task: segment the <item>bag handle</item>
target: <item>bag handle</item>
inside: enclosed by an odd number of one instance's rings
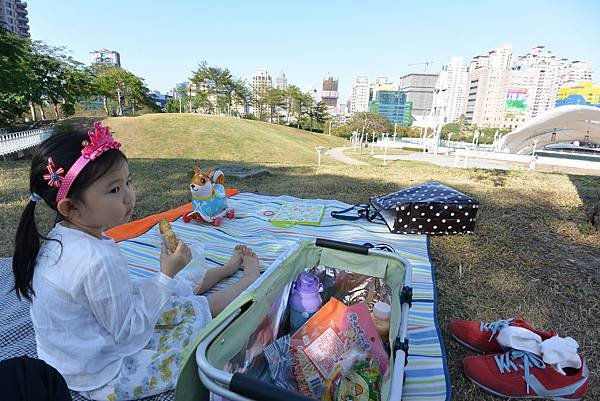
[[[379,214],[376,210],[371,213],[371,209],[370,205],[366,204],[356,204],[344,210],[330,212],[331,217],[338,219],[351,221],[355,221],[365,217],[369,221],[374,220]],[[351,211],[356,208],[357,210],[357,215],[344,215]]]

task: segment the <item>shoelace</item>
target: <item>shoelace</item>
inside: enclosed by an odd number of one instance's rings
[[[492,331],[492,332],[488,340],[488,342],[492,342],[491,341],[495,334],[496,334],[502,329],[506,327],[510,326],[510,322],[514,319],[513,318],[509,318],[509,319],[502,320],[498,320],[493,322],[487,323],[481,322],[480,325],[480,331]]]
[[[525,351],[509,351],[505,353],[494,357],[501,374],[506,372],[510,373],[513,368],[515,372],[520,369],[524,369],[524,377],[527,387],[527,394],[529,394],[530,382],[530,367],[546,368],[542,359],[538,356],[532,353]],[[518,358],[522,359],[522,364],[518,364],[513,361]]]

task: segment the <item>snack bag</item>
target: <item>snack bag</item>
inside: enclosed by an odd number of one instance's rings
[[[323,400],[326,401],[380,401],[380,391],[382,378],[382,374],[378,369],[376,359],[367,355],[365,360],[365,354],[351,351],[344,355],[331,376],[327,381],[325,385],[326,389]]]
[[[346,315],[342,327],[342,332],[346,334],[347,349],[351,349],[360,353],[369,355],[375,359],[380,372],[383,374],[387,371],[389,358],[385,350],[380,336],[377,331],[369,312],[368,306],[366,302],[361,302],[346,308]]]
[[[290,345],[292,354],[293,372],[298,391],[309,397],[320,399],[324,392],[324,382],[333,372],[341,357],[345,352],[345,335],[343,331],[346,307],[342,302],[332,298],[295,333],[291,337]]]

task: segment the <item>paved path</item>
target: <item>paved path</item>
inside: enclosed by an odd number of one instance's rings
[[[455,156],[447,156],[443,153],[436,156],[431,153],[415,152],[407,155],[387,155],[387,161],[396,160],[428,162],[443,167],[454,167]],[[528,170],[528,164],[510,161],[494,160],[469,157],[467,161],[467,168],[497,169],[506,170]],[[568,173],[590,175],[599,175],[598,170],[594,170],[562,166],[557,166],[537,163],[535,170],[538,171]],[[464,157],[460,157],[457,167],[464,168]],[[374,155],[373,157],[379,159],[383,159],[384,155]]]
[[[363,161],[357,160],[347,156],[344,153],[344,151],[352,147],[336,147],[338,148],[333,148],[327,151],[326,155],[336,160],[346,164],[353,165],[370,165]]]

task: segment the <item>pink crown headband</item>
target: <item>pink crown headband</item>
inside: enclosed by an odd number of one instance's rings
[[[112,137],[109,127],[103,127],[100,122],[95,122],[93,130],[88,131],[90,141],[85,140],[81,143],[84,147],[81,152],[82,154],[63,177],[61,175],[64,170],[55,166],[51,158],[49,158],[49,163],[47,167],[49,174],[44,175],[44,179],[48,182],[48,185],[58,187],[56,199],[57,203],[66,197],[72,184],[78,175],[87,164],[109,149],[116,148],[120,148],[121,144]]]

